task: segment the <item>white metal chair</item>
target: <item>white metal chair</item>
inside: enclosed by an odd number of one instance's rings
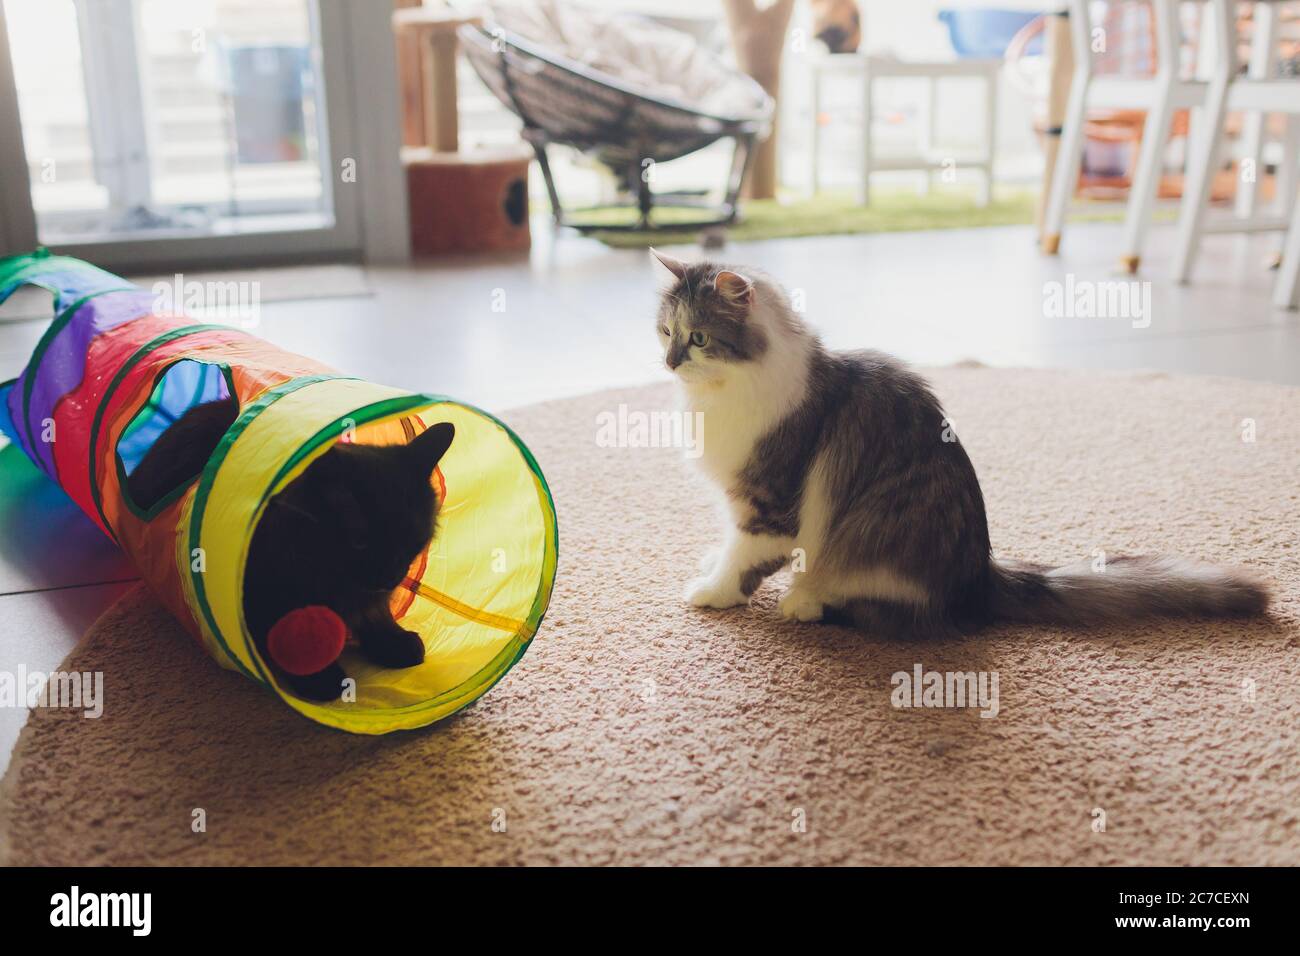
[[[1288,230],[1283,260],[1275,290],[1275,303],[1282,307],[1295,307],[1300,263],[1300,208],[1297,204],[1297,152],[1300,145],[1300,79],[1276,77],[1277,13],[1274,2],[1263,0],[1254,4],[1255,35],[1246,76],[1239,76],[1236,67],[1234,7],[1232,0],[1210,0],[1206,6],[1215,30],[1216,57],[1224,61],[1230,80],[1221,91],[1215,88],[1205,107],[1201,135],[1191,142],[1188,163],[1188,187],[1185,191],[1178,229],[1175,275],[1180,282],[1189,280],[1205,232]],[[1253,176],[1239,178],[1235,217],[1212,218],[1208,215],[1209,183],[1217,169],[1224,140],[1224,121],[1227,111],[1244,111],[1247,120],[1243,130],[1244,160],[1250,162]],[[1287,113],[1276,187],[1277,215],[1257,215],[1257,182],[1261,162],[1264,124],[1268,113]]]
[[[1057,253],[1067,212],[1077,182],[1083,153],[1086,115],[1090,108],[1147,109],[1147,113],[1135,175],[1130,189],[1122,242],[1121,264],[1129,273],[1137,270],[1159,183],[1164,152],[1176,110],[1201,106],[1216,82],[1226,87],[1229,77],[1225,67],[1205,81],[1180,78],[1180,39],[1178,13],[1179,0],[1150,0],[1155,28],[1156,73],[1150,77],[1096,74],[1092,62],[1092,29],[1088,0],[1068,0],[1074,71],[1051,190],[1045,213],[1043,250],[1051,255]]]
[[[1255,4],[1256,25],[1247,79],[1237,76],[1235,8],[1232,0],[1210,0],[1204,3],[1200,24],[1201,75],[1196,79],[1179,78],[1179,0],[1151,0],[1156,30],[1157,74],[1151,78],[1102,77],[1093,75],[1090,60],[1090,25],[1087,0],[1071,0],[1070,12],[1075,71],[1044,227],[1044,251],[1056,253],[1065,216],[1078,175],[1085,113],[1090,106],[1144,107],[1148,110],[1135,178],[1129,195],[1120,264],[1129,272],[1137,271],[1162,170],[1164,152],[1175,110],[1191,107],[1192,112],[1176,250],[1175,277],[1187,280],[1201,236],[1207,232],[1249,232],[1285,229],[1286,215],[1296,195],[1296,150],[1300,137],[1300,120],[1288,119],[1277,188],[1282,215],[1258,214],[1255,181],[1239,183],[1235,216],[1210,220],[1206,216],[1228,109],[1246,111],[1242,151],[1257,170],[1261,161],[1265,113],[1272,111],[1300,112],[1300,81],[1271,78],[1276,64],[1276,20],[1269,0]]]

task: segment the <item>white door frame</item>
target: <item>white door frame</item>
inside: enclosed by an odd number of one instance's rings
[[[136,6],[134,0],[74,0],[80,37],[102,38],[102,42],[81,45],[87,112],[96,179],[107,188],[111,203],[120,210],[150,204],[150,176],[148,131],[146,125],[136,35]]]
[[[333,200],[334,227],[216,235],[125,238],[101,242],[51,244],[52,251],[89,259],[105,267],[137,271],[180,264],[235,265],[327,259],[399,262],[410,258],[405,176],[400,160],[401,134],[400,100],[391,23],[391,0],[317,0],[325,124],[322,136],[324,187]],[[39,243],[23,141],[17,94],[3,11],[0,4],[0,256],[32,251]]]
[[[0,3],[0,256],[31,250],[36,244],[36,222],[31,200],[31,187],[22,137],[17,95],[3,6]]]

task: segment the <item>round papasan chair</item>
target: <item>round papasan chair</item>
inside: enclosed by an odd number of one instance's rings
[[[655,205],[699,207],[700,218],[662,223],[675,229],[729,224],[736,219],[738,194],[756,142],[770,133],[774,102],[753,79],[735,70],[700,45],[692,36],[639,17],[549,0],[525,4],[491,6],[482,26],[465,26],[459,31],[468,60],[492,92],[523,121],[522,137],[533,146],[546,184],[556,223],[581,229],[653,229],[659,225],[651,219]],[[561,143],[594,157],[634,194],[638,215],[634,223],[581,222],[566,217],[547,156],[548,146]],[[712,205],[698,193],[655,193],[651,187],[653,164],[679,159],[727,137],[735,144],[721,203]]]

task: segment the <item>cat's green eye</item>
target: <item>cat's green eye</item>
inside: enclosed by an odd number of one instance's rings
[[[697,347],[702,348],[708,344],[709,340],[708,334],[701,331],[693,331],[690,337],[691,344]]]
[[[659,332],[664,336],[669,338],[670,334],[668,327],[664,325],[659,326]]]

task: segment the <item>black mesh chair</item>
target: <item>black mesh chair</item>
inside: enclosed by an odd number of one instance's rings
[[[536,153],[557,224],[572,226],[580,230],[686,228],[726,225],[736,220],[739,192],[757,141],[770,133],[773,102],[754,80],[736,73],[730,81],[749,85],[756,108],[751,116],[713,115],[635,87],[540,46],[523,37],[491,25],[463,27],[459,34],[468,60],[491,91],[523,121],[522,135]],[[636,194],[637,222],[617,225],[569,220],[563,208],[545,150],[552,144],[564,144],[596,157]],[[700,193],[653,193],[647,166],[685,156],[724,138],[733,139],[734,151],[721,205],[710,205]],[[705,211],[701,219],[655,223],[650,219],[657,200],[661,205],[696,207]]]

